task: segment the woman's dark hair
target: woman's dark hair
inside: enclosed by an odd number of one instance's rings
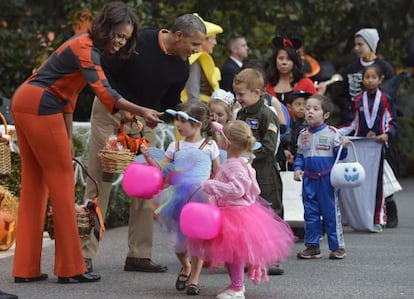
[[[287,46],[285,47],[276,47],[274,53],[271,58],[268,62],[266,72],[267,80],[271,86],[275,86],[278,82],[280,78],[278,70],[277,71],[276,60],[277,56],[281,50],[285,50],[293,63],[293,67],[292,72],[293,76],[293,80],[291,83],[292,87],[302,78],[304,77],[302,61],[299,54],[297,50],[292,47]]]
[[[115,34],[114,29],[122,26],[131,25],[133,28],[133,32],[131,36],[127,41],[126,45],[119,50],[118,55],[123,58],[127,58],[135,53],[135,49],[137,41],[138,21],[137,17],[128,5],[121,1],[114,1],[106,4],[102,10],[94,20],[89,33],[96,47],[97,47],[103,51],[110,41],[115,38]]]

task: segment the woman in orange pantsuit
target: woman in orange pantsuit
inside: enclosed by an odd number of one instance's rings
[[[44,222],[47,200],[50,199],[53,211],[55,236],[55,264],[54,273],[58,278],[58,283],[79,282],[93,282],[101,279],[98,274],[87,273],[82,254],[76,220],[74,201],[75,192],[72,159],[72,116],[80,91],[88,84],[109,111],[115,112],[119,109],[124,111],[123,115],[125,119],[131,119],[134,114],[143,117],[147,124],[154,126],[161,121],[159,112],[136,105],[128,101],[109,85],[100,64],[100,55],[119,55],[126,57],[133,55],[136,43],[137,19],[130,8],[121,1],[108,3],[94,21],[90,31],[77,34],[60,46],[36,72],[21,85],[14,95],[12,102],[11,109],[18,140],[22,165],[22,179],[13,274],[16,283],[37,281],[47,279],[48,275],[41,272],[41,257]]]

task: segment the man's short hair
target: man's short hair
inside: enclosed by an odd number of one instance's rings
[[[232,54],[232,49],[237,42],[241,39],[245,39],[245,37],[243,36],[236,36],[229,38],[227,42],[226,46],[228,53]]]
[[[206,34],[206,28],[204,24],[201,19],[193,14],[184,14],[176,19],[173,25],[170,29],[173,32],[181,31],[186,36],[191,36],[198,31],[203,33]]]

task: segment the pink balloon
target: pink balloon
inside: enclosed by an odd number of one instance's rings
[[[183,233],[188,237],[196,239],[202,239],[207,240],[215,238],[218,234],[221,228],[222,215],[220,210],[217,206],[210,204],[206,203],[194,202],[188,202],[183,208],[180,217],[180,226]]]
[[[123,189],[127,195],[138,198],[149,199],[159,192],[163,184],[163,178],[161,170],[159,168],[152,166],[135,162],[130,163],[125,170],[122,183]]]

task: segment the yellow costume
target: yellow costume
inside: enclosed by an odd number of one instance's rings
[[[203,74],[205,78],[201,77],[201,80],[206,80],[210,88],[208,94],[205,93],[205,87],[204,92],[200,87],[200,93],[199,97],[204,103],[208,103],[210,100],[211,93],[219,87],[219,82],[221,78],[220,70],[215,65],[214,61],[212,57],[209,53],[205,52],[200,52],[194,54],[189,57],[190,66],[195,63],[199,64]],[[206,38],[223,32],[223,29],[219,26],[213,23],[205,21],[200,17],[196,14],[202,21],[203,21],[206,27]],[[187,91],[187,88],[184,88],[181,94],[181,98],[182,102],[186,102],[189,98]]]

